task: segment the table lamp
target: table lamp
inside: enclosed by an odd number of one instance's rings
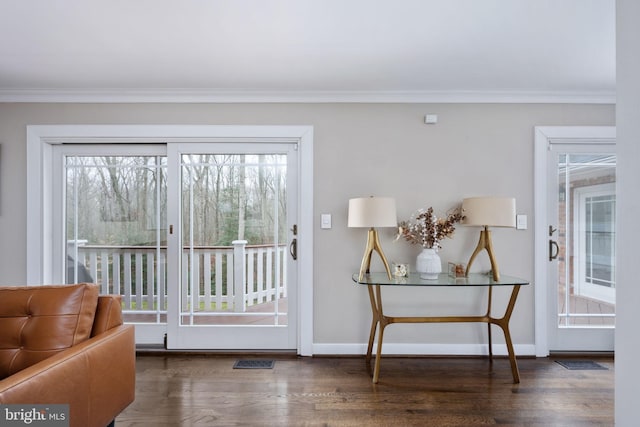
[[[463,199],[462,208],[462,213],[465,217],[461,224],[469,226],[480,226],[484,227],[480,234],[480,238],[477,246],[470,258],[467,264],[465,275],[468,276],[472,263],[479,252],[486,249],[490,260],[494,280],[498,282],[500,277],[498,267],[493,250],[490,227],[509,227],[514,228],[516,225],[516,216],[515,199],[506,197],[473,197]]]
[[[389,278],[391,280],[391,271],[380,244],[377,231],[374,227],[397,227],[397,220],[395,199],[386,197],[371,197],[349,199],[348,222],[348,227],[364,227],[369,228],[367,242],[359,274],[359,280],[362,280],[364,274],[369,272],[372,253],[376,250],[382,260]]]

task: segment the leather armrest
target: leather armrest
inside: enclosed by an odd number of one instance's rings
[[[91,333],[91,338],[112,328],[123,324],[123,320],[121,306],[121,295],[100,295],[98,299],[93,326]]]
[[[103,427],[108,424],[134,400],[135,392],[135,344],[134,327],[130,325],[121,325],[33,365],[0,381],[0,403],[70,404],[70,427]]]

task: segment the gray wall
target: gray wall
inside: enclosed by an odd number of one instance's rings
[[[640,57],[637,53],[640,49],[640,3],[635,0],[618,0],[616,3],[617,15],[617,145],[619,162],[618,167],[618,214],[617,279],[616,362],[615,408],[616,426],[638,426],[638,408],[637,393],[640,380],[640,369],[637,362],[637,357],[640,351],[640,343],[638,332],[638,308],[640,304],[640,287],[638,283],[638,240],[640,236],[640,199],[638,195],[638,185],[640,181],[640,169],[638,165],[640,158]]]
[[[368,333],[370,313],[366,291],[351,282],[350,277],[359,267],[366,237],[366,230],[346,228],[347,202],[349,198],[370,195],[394,196],[397,200],[399,217],[405,220],[416,208],[432,206],[441,215],[467,196],[496,194],[516,197],[518,213],[529,215],[529,230],[494,229],[494,246],[502,273],[533,279],[533,127],[539,125],[614,125],[614,105],[397,104],[0,104],[0,228],[3,238],[0,242],[0,285],[24,284],[26,273],[26,161],[25,126],[31,124],[266,124],[314,126],[315,234],[314,263],[314,342],[321,345],[365,343]],[[426,307],[433,312],[479,312],[477,304],[485,300],[481,290],[462,288],[452,291],[402,289],[385,297],[390,307],[397,306],[398,312],[409,313]],[[478,325],[409,325],[387,329],[385,343],[483,343],[485,328]],[[528,286],[521,293],[514,316],[512,334],[516,345],[532,345],[534,341],[534,286]],[[453,240],[446,240],[441,255],[443,261],[466,261],[477,242],[479,230],[459,227]],[[419,249],[402,242],[393,242],[393,229],[382,229],[381,240],[388,259],[414,263]],[[320,213],[333,213],[333,229],[320,230]],[[438,125],[424,125],[425,113],[439,114]],[[482,254],[474,264],[477,269],[488,269],[487,257]],[[504,303],[508,295],[500,291],[497,298]],[[381,268],[378,260],[374,258],[374,267]]]

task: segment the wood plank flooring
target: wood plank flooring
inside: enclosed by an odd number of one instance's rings
[[[614,364],[611,358],[591,359],[609,368],[608,370],[570,371],[554,362],[553,358],[518,358],[522,383],[513,385],[508,359],[496,359],[492,366],[486,358],[437,358],[383,357],[379,384],[373,384],[363,357],[331,357],[299,358],[294,356],[168,355],[139,355],[137,359],[136,400],[115,420],[118,427],[151,426],[484,426],[612,426],[614,422]],[[233,369],[234,362],[238,359],[276,359],[274,369]]]

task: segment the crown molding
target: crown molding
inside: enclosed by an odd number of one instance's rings
[[[202,89],[0,89],[0,102],[5,103],[537,103],[602,104],[616,104],[616,91],[585,92],[563,91],[552,92],[532,91],[297,91],[293,90],[279,91],[227,90]]]

